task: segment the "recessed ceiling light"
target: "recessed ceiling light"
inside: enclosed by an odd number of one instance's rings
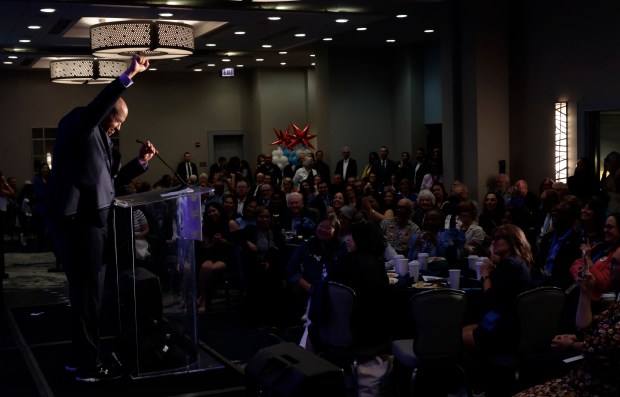
[[[315,66],[316,64],[317,63],[313,62],[312,61],[311,66]]]
[[[212,63],[206,65],[209,67],[215,67],[216,65]]]
[[[348,19],[336,19],[335,22],[340,23],[347,23],[348,21]]]
[[[245,32],[243,31],[235,31],[234,34],[237,35],[245,35]]]
[[[307,35],[303,33],[299,33],[294,35],[296,36],[294,37],[304,37]]]
[[[262,48],[272,48],[272,45],[268,44],[264,44],[263,43]]]
[[[201,72],[203,70],[200,68],[195,68],[197,69],[193,69],[193,71],[197,72]]]
[[[173,13],[167,12],[163,12],[165,13],[160,13],[159,16],[162,17],[172,17],[173,15]]]
[[[8,56],[9,59],[16,59],[19,57],[12,55]]]
[[[150,68],[152,67],[148,68],[149,71],[157,71],[157,68]]]
[[[207,43],[206,46],[209,47],[214,47],[217,45],[214,43]]]
[[[180,61],[180,58],[173,58],[175,59],[171,59],[174,61]]]
[[[406,18],[407,16],[407,14],[399,14],[395,16],[397,17],[395,18]]]
[[[286,55],[287,53],[287,51],[280,51],[279,54],[282,55]]]
[[[368,29],[365,27],[359,27],[355,30],[360,31],[365,31]]]
[[[277,16],[271,16],[267,18],[270,20],[273,21],[281,20],[281,17]]]
[[[243,64],[237,64],[236,67],[241,68],[245,67],[244,66]]]
[[[334,40],[330,37],[325,37],[327,38],[323,38],[323,41],[330,41]]]
[[[397,41],[394,39],[387,39],[386,42],[389,43],[393,43]]]
[[[52,8],[44,8],[39,10],[42,12],[45,13],[54,13],[56,10]]]
[[[424,33],[432,33],[435,31],[432,29],[428,29],[424,30]]]
[[[31,25],[27,27],[29,28],[27,29],[36,30],[41,29],[41,26],[37,25]]]
[[[258,62],[262,62],[265,60],[262,58],[257,58],[256,61]]]
[[[280,65],[285,66],[286,64],[286,62],[281,62]]]
[[[19,42],[22,43],[29,43],[32,41],[28,39],[20,39]]]
[[[224,58],[223,57],[222,62],[230,62],[230,59],[226,58]]]
[[[10,65],[14,63],[11,61],[3,61],[3,64]]]
[[[315,57],[315,54],[310,54],[310,57]]]

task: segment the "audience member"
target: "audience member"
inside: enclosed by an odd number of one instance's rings
[[[424,221],[425,216],[429,210],[435,207],[435,196],[428,190],[423,190],[419,192],[417,199],[417,204],[418,204],[414,210],[412,218],[413,222],[421,228]]]
[[[399,181],[399,185],[398,186],[399,190],[397,194],[397,198],[399,199],[406,198],[412,201],[412,202],[416,202],[417,200],[417,194],[412,190],[412,186],[411,181],[409,178],[404,178]]]
[[[342,147],[342,159],[337,162],[335,170],[335,173],[343,176],[346,181],[348,178],[353,177],[357,178],[357,173],[358,173],[356,160],[350,157],[350,150],[348,146]]]
[[[249,198],[249,186],[247,181],[241,179],[236,181],[235,189],[236,211],[237,214],[243,214],[244,205],[247,198]]]
[[[398,201],[396,209],[396,216],[391,218],[386,218],[382,220],[380,225],[387,242],[395,249],[398,254],[403,255],[407,255],[409,250],[408,244],[414,234],[419,233],[419,227],[410,220],[413,212],[413,203],[408,198],[403,198]]]
[[[597,196],[593,196],[586,201],[581,211],[580,218],[580,223],[582,234],[582,238],[587,242],[592,245],[602,242],[604,238],[603,229],[605,222],[605,206],[601,199]]]
[[[434,183],[430,190],[435,197],[435,206],[441,210],[445,214],[446,208],[449,204],[447,200],[447,194],[443,183]]]
[[[372,169],[377,176],[378,182],[380,186],[384,186],[390,182],[391,175],[396,172],[396,163],[392,160],[388,158],[389,152],[387,146],[381,146],[379,150],[379,158],[373,165]]]
[[[271,184],[275,186],[279,186],[282,182],[283,177],[281,169],[277,165],[273,164],[272,160],[272,156],[267,153],[264,157],[264,164],[258,166],[255,173],[261,173],[265,175],[265,176],[269,175],[271,179]]]
[[[485,197],[484,203],[481,214],[479,216],[478,224],[483,228],[485,235],[485,240],[490,241],[495,229],[501,224],[501,219],[505,212],[504,204],[502,196],[496,192],[488,192]]]
[[[327,218],[327,214],[328,208],[332,207],[332,197],[329,193],[329,188],[327,182],[319,182],[318,187],[318,193],[310,202],[309,207],[317,210],[319,215],[319,219],[322,220]]]
[[[579,229],[578,219],[580,215],[582,204],[576,196],[567,196],[552,210],[553,222],[553,230],[548,232],[542,239],[539,247],[538,258],[538,264],[545,277],[545,283],[559,287],[565,290],[575,282],[570,272],[570,267],[573,262],[581,257],[582,253],[580,247],[582,243],[582,237]]]
[[[280,216],[280,226],[282,230],[291,230],[296,232],[297,236],[304,238],[309,238],[314,235],[318,220],[316,216],[306,208],[305,209],[304,199],[301,193],[297,192],[292,192],[286,196],[287,208]]]
[[[317,172],[323,181],[329,181],[331,176],[330,171],[329,165],[324,161],[324,154],[322,150],[317,150],[315,153],[315,159],[313,167]]]
[[[613,151],[606,156],[604,160],[604,167],[601,182],[601,191],[608,195],[607,209],[607,213],[615,213],[620,212],[620,153]]]
[[[368,162],[364,167],[362,171],[362,173],[360,177],[360,180],[364,182],[368,182],[368,177],[374,165],[379,159],[379,155],[378,153],[373,151],[369,153],[368,158]],[[363,192],[359,192],[360,195]]]
[[[460,229],[465,234],[465,242],[464,249],[466,255],[481,253],[480,249],[484,241],[484,230],[475,221],[477,213],[475,205],[470,201],[464,201],[459,204],[459,212],[458,216],[461,224]]]
[[[213,183],[213,179],[215,175],[226,170],[227,161],[226,157],[220,156],[222,157],[219,157],[217,162],[212,164],[210,167],[209,172],[210,177],[212,178],[211,182]]]
[[[423,179],[420,186],[420,190],[427,189],[431,189],[432,186],[438,183],[443,183],[443,171],[441,168],[441,163],[437,160],[432,160],[428,173],[424,175]]]
[[[402,152],[399,160],[396,164],[396,168],[394,173],[392,175],[392,181],[398,181],[403,178],[407,178],[414,182],[414,167],[410,160],[410,156],[409,152],[404,151],[406,152]],[[391,185],[395,186],[394,184]]]
[[[218,281],[220,275],[228,266],[232,266],[234,262],[233,241],[228,219],[225,210],[223,206],[214,202],[209,202],[206,207],[203,219],[203,244],[202,251],[196,256],[200,258],[201,265],[199,272],[199,297],[197,307],[198,314],[205,314],[207,306],[211,303],[212,296]]]
[[[454,259],[462,256],[465,240],[465,236],[461,231],[454,229],[443,229],[443,214],[438,208],[432,208],[427,212],[422,225],[420,233],[413,234],[409,242],[409,251],[407,257],[411,260],[418,258],[419,253],[428,253],[430,258],[437,256],[449,259],[451,263],[455,263]]]
[[[176,169],[176,173],[180,176],[183,182],[187,183],[192,175],[198,175],[198,171],[197,167],[195,163],[191,162],[191,156],[190,152],[185,152],[183,156],[183,161],[178,164]]]
[[[597,303],[600,301],[601,294],[612,291],[612,282],[611,277],[613,268],[619,266],[613,262],[614,258],[620,255],[620,213],[612,213],[606,220],[604,227],[604,241],[594,246],[587,242],[581,245],[581,249],[585,257],[587,263],[587,267],[594,278],[595,282],[591,289],[592,293],[592,300]],[[582,259],[578,259],[572,265],[570,271],[574,280],[577,280],[583,267]]]
[[[553,349],[568,351],[572,350],[577,354],[582,354],[583,358],[567,375],[562,378],[551,380],[543,384],[532,387],[515,395],[515,397],[545,397],[568,396],[618,396],[620,392],[620,357],[618,340],[620,340],[620,303],[614,302],[598,315],[592,313],[592,298],[597,280],[595,275],[587,271],[577,279],[580,293],[575,321],[576,326],[583,335],[583,339],[578,339],[577,335],[571,334],[556,335],[550,343]],[[611,266],[611,289],[618,291],[620,287],[620,266]],[[613,259],[617,265],[620,261],[620,251],[616,251]]]
[[[293,179],[292,177],[295,188],[299,189],[299,184],[300,186],[301,181],[307,180],[317,174],[316,170],[312,168],[314,163],[313,159],[309,156],[306,156],[302,163],[302,166],[296,170]]]
[[[478,324],[471,324],[463,327],[463,341],[464,345],[471,368],[466,368],[471,377],[475,393],[485,389],[485,380],[480,372],[481,365],[472,365],[476,360],[480,360],[487,353],[514,353],[518,347],[519,339],[519,330],[518,319],[514,305],[515,298],[520,294],[531,287],[531,278],[530,271],[533,261],[531,247],[522,230],[513,225],[503,225],[497,228],[492,241],[491,257],[485,261],[481,269],[486,314]]]
[[[430,171],[431,166],[431,162],[427,159],[426,155],[426,151],[423,147],[419,147],[416,151],[415,155],[416,159],[416,163],[413,167],[411,175],[404,175],[412,181],[413,187],[413,191],[416,193],[423,189],[422,184],[425,177]],[[430,186],[427,186],[426,189],[430,189]]]
[[[594,195],[598,193],[598,179],[595,172],[593,163],[587,158],[580,158],[577,162],[575,170],[573,175],[567,178],[567,183],[569,190],[569,194],[577,196],[582,202],[586,202],[588,200]]]
[[[397,200],[396,195],[394,188],[390,186],[391,187],[384,187],[383,192],[381,199],[380,210],[383,213],[384,217],[391,217],[395,216]]]
[[[345,200],[346,204],[350,206],[355,208],[357,210],[361,209],[361,201],[362,203],[361,197],[357,195],[357,193],[355,189],[355,184],[351,185],[347,185],[345,188]]]

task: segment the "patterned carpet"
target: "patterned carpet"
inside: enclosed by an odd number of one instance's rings
[[[9,292],[23,290],[40,290],[66,288],[67,284],[64,272],[50,272],[49,268],[55,268],[56,264],[54,255],[50,252],[34,253],[11,252],[5,254],[5,271],[9,274],[9,278],[4,281],[4,291]]]

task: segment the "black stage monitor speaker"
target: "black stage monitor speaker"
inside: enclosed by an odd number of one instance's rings
[[[281,343],[261,349],[251,360],[245,368],[246,388],[246,396],[258,395],[265,396],[291,397],[341,396],[345,396],[345,387],[344,374],[342,369],[314,354],[292,343]]]

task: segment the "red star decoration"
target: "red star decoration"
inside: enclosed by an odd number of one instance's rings
[[[315,134],[309,134],[308,132],[310,127],[310,123],[302,130],[293,123],[291,123],[294,129],[293,136],[290,143],[289,148],[294,148],[297,144],[301,144],[310,148],[315,149],[313,145],[308,141],[318,136]]]
[[[271,143],[271,145],[281,146],[286,147],[288,147],[293,136],[289,134],[290,129],[290,125],[285,131],[273,129],[278,139],[278,140]]]

